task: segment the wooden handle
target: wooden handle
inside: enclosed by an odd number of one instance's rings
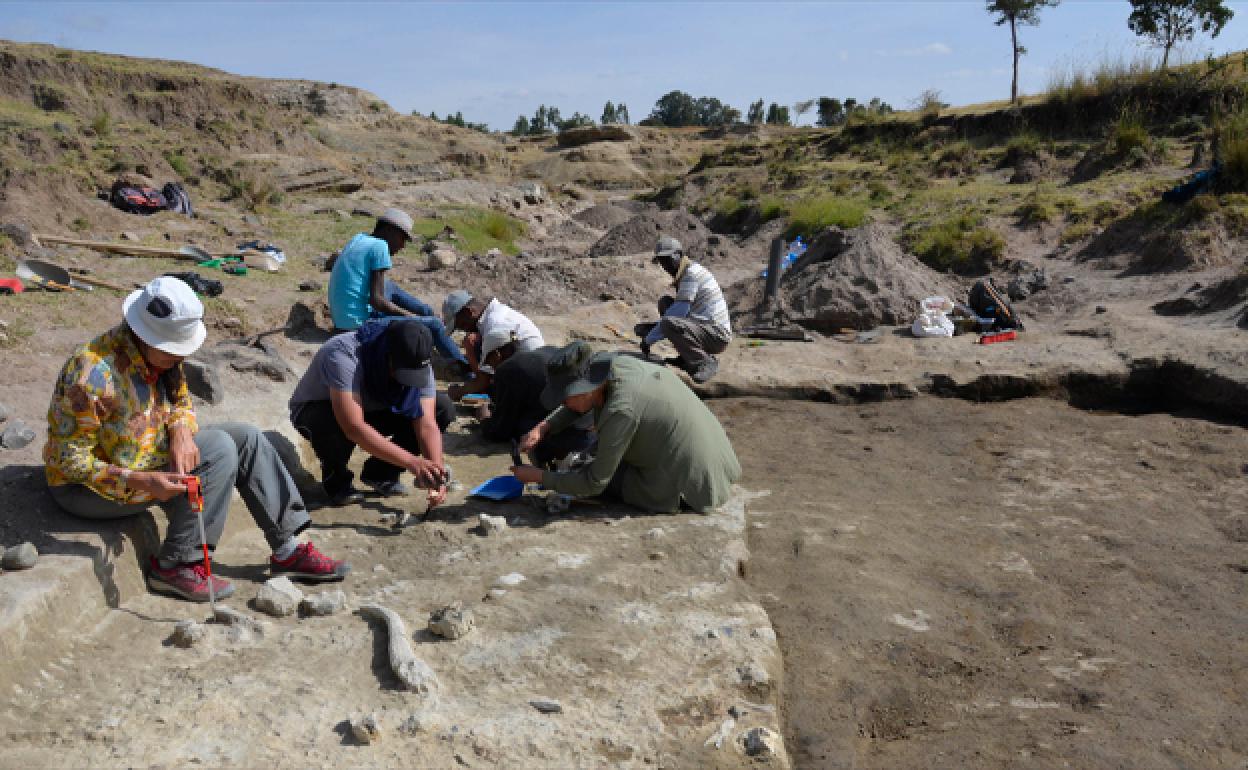
[[[171,249],[75,239],[52,235],[36,234],[32,236],[37,245],[45,243],[80,247],[105,252],[130,256],[159,257],[195,261],[199,261],[196,256],[182,253],[175,249]]]
[[[91,285],[126,293],[131,290],[120,285],[96,278],[78,274],[73,274],[73,280]]]

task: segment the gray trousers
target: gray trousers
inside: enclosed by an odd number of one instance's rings
[[[687,367],[695,369],[727,348],[731,340],[731,335],[715,323],[686,317],[682,318],[662,316],[660,324],[663,335],[670,341]],[[665,296],[658,302],[658,308],[661,315],[667,311],[675,300],[670,296]]]
[[[204,501],[204,526],[209,547],[214,548],[223,534],[233,489],[237,488],[254,520],[264,534],[271,548],[275,549],[307,527],[311,520],[293,480],[277,452],[262,432],[253,426],[237,423],[223,423],[199,430],[194,439],[202,461],[191,473],[201,478]],[[85,485],[64,485],[50,488],[54,501],[71,514],[86,519],[116,519],[144,512],[154,504],[160,505],[168,517],[167,534],[158,554],[159,558],[179,562],[193,562],[202,559],[202,548],[197,517],[185,495],[178,495],[163,503],[120,503],[101,496]]]

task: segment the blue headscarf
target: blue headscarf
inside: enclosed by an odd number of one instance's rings
[[[388,404],[392,412],[417,420],[423,415],[419,389],[403,385],[390,376],[389,342],[387,333],[391,320],[368,320],[356,332],[360,345],[358,355],[359,365],[364,368],[363,387],[372,400]]]

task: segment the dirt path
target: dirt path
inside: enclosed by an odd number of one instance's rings
[[[713,401],[742,458],[746,484],[764,484],[775,493],[750,509],[750,575],[777,630],[786,666],[786,739],[796,766],[837,768],[962,767],[1244,767],[1248,757],[1244,662],[1248,657],[1248,618],[1243,611],[1248,565],[1248,430],[1164,415],[1091,414],[1045,399],[986,405],[925,397],[864,408],[749,400]]]

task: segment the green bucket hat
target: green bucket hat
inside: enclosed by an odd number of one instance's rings
[[[583,341],[576,341],[560,349],[547,363],[547,383],[541,395],[543,407],[553,409],[569,397],[591,392],[604,383],[610,374],[612,356],[608,354],[595,354],[591,346]]]

